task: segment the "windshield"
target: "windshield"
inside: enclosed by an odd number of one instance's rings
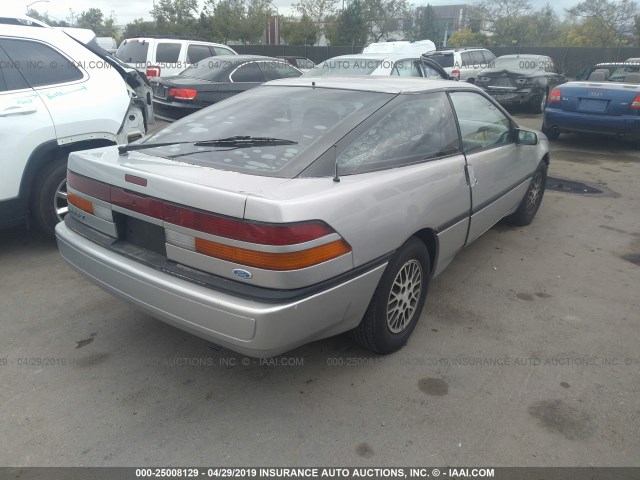
[[[393,98],[395,94],[348,90],[304,87],[272,86],[263,86],[235,96],[191,115],[145,138],[144,143],[176,143],[169,145],[142,150],[143,153],[218,169],[258,175],[292,178],[300,173],[341,138],[375,111]],[[231,142],[227,145],[206,145],[207,140],[225,139],[231,137],[267,138],[280,140],[273,142]],[[204,145],[194,145],[195,142],[205,142]]]
[[[538,70],[541,65],[540,59],[537,57],[499,57],[495,59],[495,66],[494,68],[498,69],[521,70]]]
[[[383,64],[383,60],[362,58],[338,58],[334,59],[330,59],[316,66],[304,75],[306,76],[342,76],[369,75]],[[393,66],[393,62],[385,61],[384,63],[388,63],[390,68]]]

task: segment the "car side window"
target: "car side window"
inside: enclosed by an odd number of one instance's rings
[[[544,60],[543,58],[544,66],[544,70],[551,73],[555,73],[556,69],[552,59],[548,57],[547,56]]]
[[[389,112],[361,135],[338,156],[337,161],[340,174],[354,174],[409,165],[459,152],[459,139],[449,102],[444,93],[432,93],[409,98]]]
[[[223,56],[234,55],[234,53],[230,50],[225,48],[217,47],[212,47],[215,53],[215,55],[219,56]]]
[[[9,59],[0,47],[0,64],[3,68],[0,68],[0,92],[19,90],[30,88],[28,84],[17,69],[17,64],[15,64]]]
[[[158,43],[156,51],[156,62],[167,63],[177,63],[179,59],[179,56],[181,48],[181,43]]]
[[[470,52],[462,52],[461,55],[461,66],[459,67],[465,68],[469,68],[473,63],[472,59],[471,54]]]
[[[511,124],[509,118],[503,114],[493,102],[479,93],[458,91],[449,93],[459,122],[464,152],[470,152],[476,150],[501,146],[506,144],[513,143],[513,138],[511,132]]]
[[[483,52],[479,50],[475,51],[472,51],[471,54],[472,63],[471,66],[476,69],[481,68],[485,66],[484,64],[485,60],[484,59]]]
[[[192,44],[188,46],[187,55],[187,62],[191,63],[195,63],[199,62],[204,59],[213,56],[208,46],[203,45]]]
[[[393,76],[410,77],[421,77],[420,71],[417,66],[415,61],[411,59],[398,60],[400,61],[395,62],[391,75]]]
[[[82,72],[69,60],[52,48],[39,42],[27,40],[3,39],[0,44],[11,61],[10,65],[16,69],[13,73],[8,68],[5,78],[9,87],[26,88],[23,83],[24,79],[32,87],[37,87],[65,83],[79,80],[83,78]]]
[[[232,82],[264,82],[265,78],[260,68],[256,62],[251,62],[241,66],[236,70],[232,73],[230,77]]]
[[[491,65],[494,61],[496,57],[493,53],[487,50],[483,50],[484,64],[484,68],[488,68],[486,67],[492,68],[493,66]]]
[[[301,74],[300,72],[289,65],[285,60],[277,62],[261,62],[259,66],[262,70],[266,81],[283,78],[299,77]]]

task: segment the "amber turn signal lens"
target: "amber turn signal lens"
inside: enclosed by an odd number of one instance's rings
[[[305,268],[322,263],[350,252],[351,248],[348,243],[343,240],[339,240],[312,248],[295,252],[279,253],[256,251],[227,245],[199,238],[195,238],[196,251],[203,254],[231,262],[267,270],[284,271],[295,270]]]
[[[93,214],[93,203],[71,192],[68,192],[67,199],[68,203],[88,213]]]

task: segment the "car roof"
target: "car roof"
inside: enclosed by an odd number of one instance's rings
[[[412,58],[419,59],[419,56],[414,56],[410,54],[400,54],[378,53],[372,53],[370,54],[355,54],[343,55],[330,58],[325,61],[329,61],[338,59],[343,60],[352,59],[359,60],[364,59],[377,60],[386,61],[384,60],[393,61],[407,59]]]
[[[537,54],[510,54],[506,55],[503,55],[497,58],[518,58],[533,59],[537,59],[543,57],[547,57],[547,55]]]
[[[274,80],[263,84],[269,86],[300,86],[314,88],[327,88],[360,91],[369,91],[383,93],[393,93],[397,94],[425,92],[450,88],[479,90],[479,88],[469,83],[437,79],[428,79],[420,77],[398,77],[376,76],[342,76],[308,77],[298,77]]]

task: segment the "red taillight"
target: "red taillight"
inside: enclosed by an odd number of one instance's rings
[[[548,98],[548,103],[556,103],[561,101],[561,90],[559,89],[553,89],[549,95]]]
[[[161,69],[159,66],[148,66],[146,70],[146,76],[149,77],[160,77],[160,73]]]
[[[302,243],[320,238],[335,232],[329,226],[322,222],[316,221],[283,225],[274,225],[255,222],[240,221],[217,215],[191,210],[171,204],[164,203],[164,221],[187,228],[223,237],[246,242],[268,245],[288,245]]]
[[[67,185],[73,189],[90,196],[110,203],[110,186],[101,182],[76,174],[71,171],[67,171]]]
[[[640,109],[640,94],[637,94],[632,101],[630,105],[630,108],[633,109]]]
[[[137,194],[115,187],[111,187],[111,203],[116,206],[140,213],[155,218],[162,219],[163,215],[163,202],[157,199]]]
[[[458,80],[460,80],[461,73],[460,70],[456,69],[454,69],[453,71],[452,69],[451,75],[457,79]]]
[[[168,96],[180,100],[193,100],[197,94],[197,90],[193,89],[170,88],[168,92]]]

